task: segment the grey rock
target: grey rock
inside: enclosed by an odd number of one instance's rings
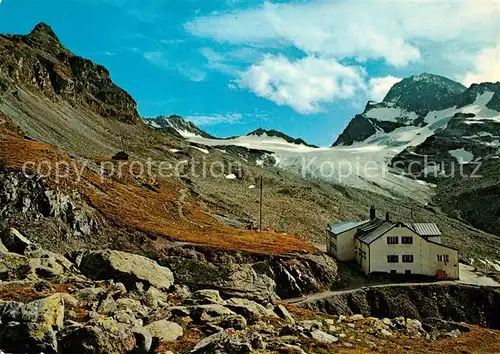
[[[292,316],[287,309],[282,305],[280,304],[276,306],[275,311],[276,314],[287,322],[287,323],[294,324],[295,322],[294,318]]]
[[[323,327],[323,323],[321,321],[313,320],[304,320],[299,322],[300,326],[301,326],[307,330],[311,331],[312,330],[316,329],[320,329]]]
[[[154,338],[160,341],[174,341],[183,335],[183,330],[181,326],[174,322],[170,322],[165,320],[161,320],[152,323],[144,327]]]
[[[148,316],[150,312],[149,308],[143,305],[142,305],[140,301],[128,298],[122,298],[117,300],[116,301],[116,305],[118,310],[131,310],[136,316],[140,318],[144,318]]]
[[[220,261],[224,264],[224,270],[221,272],[221,266],[202,260],[179,257],[176,259],[171,259],[176,262],[175,269],[175,277],[181,283],[198,288],[214,288],[221,289],[221,294],[226,296],[243,297],[259,301],[266,302],[274,301],[277,297],[275,290],[276,288],[276,283],[266,275],[257,273],[251,264],[247,263],[239,263],[231,257]]]
[[[265,317],[278,318],[274,311],[270,310],[263,306],[251,300],[235,298],[232,298],[226,301],[226,306],[233,311],[237,313],[242,315],[251,321],[255,321]]]
[[[183,302],[188,299],[191,298],[192,294],[188,287],[186,285],[176,284],[175,284],[171,293],[172,297]]]
[[[380,334],[385,337],[391,337],[393,335],[391,331],[386,329],[382,329],[381,331],[380,329]]]
[[[213,305],[201,305],[189,307],[190,314],[195,321],[208,322],[215,318],[223,316],[233,315],[236,313],[228,308],[221,305],[211,304]]]
[[[143,295],[141,299],[146,305],[150,307],[155,308],[159,306],[167,306],[168,302],[168,295],[160,291],[153,286],[151,286]]]
[[[351,316],[346,319],[347,322],[356,322],[364,319],[364,316],[360,314],[356,314]]]
[[[28,323],[10,322],[5,324],[0,324],[0,335],[2,348],[10,352],[19,353],[32,353],[30,352],[38,353],[42,352],[49,353],[56,353],[58,349],[56,333],[52,327],[46,324]]]
[[[45,278],[51,278],[56,276],[60,276],[64,274],[69,275],[73,275],[79,273],[76,267],[65,257],[59,254],[48,251],[36,245],[32,244],[27,246],[24,251],[24,255],[30,258],[30,267],[33,273],[34,273],[38,276]]]
[[[207,337],[200,341],[189,353],[194,354],[207,354],[205,353],[218,354],[235,353],[242,354],[251,353],[253,350],[251,339],[244,334],[231,335],[229,331],[226,330]]]
[[[30,303],[26,304],[15,302],[0,302],[0,318],[2,323],[11,322],[13,321],[23,323],[35,323],[50,326],[58,330],[62,329],[64,322],[65,301],[70,305],[77,304],[76,300],[66,294],[55,294],[46,298],[34,301]]]
[[[4,246],[11,252],[17,253],[19,254],[23,254],[27,246],[31,244],[31,241],[24,236],[17,230],[14,228],[12,228],[5,230],[1,233],[0,232],[0,237]]]
[[[318,330],[315,330],[311,332],[311,337],[317,341],[323,343],[334,343],[338,341],[339,340],[338,337],[336,337],[332,335],[322,331]]]
[[[202,304],[219,304],[223,305],[225,302],[220,295],[219,290],[214,290],[209,289],[205,290],[199,290],[193,293],[192,298],[195,303]]]
[[[246,328],[247,326],[247,322],[245,318],[243,316],[239,315],[224,315],[226,316],[222,316],[214,318],[213,318],[208,321],[210,325],[218,326],[219,327],[225,329],[229,328],[233,328],[237,330],[241,330]]]
[[[134,327],[133,329],[132,327],[132,332],[135,337],[136,343],[136,345],[134,353],[140,354],[144,354],[149,352],[151,350],[153,339],[152,335],[150,334],[148,330],[142,327]]]
[[[406,319],[406,329],[408,333],[413,334],[419,334],[424,331],[423,327],[421,322],[415,319]]]
[[[97,308],[97,312],[102,313],[106,315],[108,315],[112,314],[116,312],[118,308],[116,303],[112,296],[108,295],[104,300],[102,300]]]
[[[5,246],[2,241],[0,237],[0,253],[3,254],[8,253],[9,251]]]
[[[469,332],[471,329],[464,324],[451,321],[448,321],[436,318],[425,318],[422,322],[424,329],[430,332],[434,332],[447,331],[449,332],[457,329],[461,332]]]
[[[167,290],[173,285],[174,279],[172,272],[168,268],[160,266],[154,261],[148,258],[138,255],[117,251],[108,250],[106,251],[97,251],[88,253],[83,256],[80,264],[80,270],[87,276],[93,279],[101,279],[99,280],[113,279],[122,282],[129,290],[137,288],[136,283],[142,284],[148,286],[153,286],[160,290]]]
[[[22,255],[15,253],[2,253],[0,256],[0,277],[3,281],[7,281],[18,280],[26,279],[31,272],[28,258]]]
[[[452,331],[442,334],[441,337],[446,338],[455,338],[459,337],[461,333],[460,330],[456,329],[452,330]]]
[[[136,342],[134,334],[123,327],[119,327],[118,323],[107,320],[102,321],[107,323],[93,323],[73,330],[63,336],[59,343],[59,351],[63,354],[120,354],[129,352],[134,349]]]
[[[113,313],[113,317],[117,322],[134,326],[142,326],[144,322],[140,319],[135,318],[135,314],[132,310],[128,309],[129,310],[119,310]]]

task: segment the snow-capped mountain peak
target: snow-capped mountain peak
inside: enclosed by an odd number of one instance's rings
[[[180,116],[176,115],[172,115],[167,117],[163,116],[160,116],[156,118],[152,118],[144,119],[145,123],[151,127],[155,129],[170,133],[175,135],[179,137],[186,138],[194,136],[198,136],[208,138],[214,138],[213,136],[205,132],[192,122],[187,120]]]

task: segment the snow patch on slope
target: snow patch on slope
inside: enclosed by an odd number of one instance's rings
[[[409,112],[399,107],[373,107],[364,114],[369,118],[376,119],[381,121],[400,122],[410,122],[418,118],[417,114],[413,112]]]
[[[460,164],[464,164],[469,163],[474,159],[474,155],[470,152],[464,149],[465,148],[459,148],[461,149],[457,149],[448,151],[448,153],[456,159]]]

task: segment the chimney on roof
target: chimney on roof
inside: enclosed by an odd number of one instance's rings
[[[370,208],[370,220],[374,220],[376,217],[376,211],[375,206],[372,205]]]
[[[390,213],[388,212],[387,211],[385,215],[385,219],[388,223],[390,220]]]

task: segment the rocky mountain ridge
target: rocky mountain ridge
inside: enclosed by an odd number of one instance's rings
[[[0,50],[3,54],[0,66],[0,91],[4,92],[8,91],[14,95],[19,95],[16,87],[20,85],[31,92],[42,93],[50,100],[63,100],[73,105],[81,105],[102,116],[128,123],[137,124],[140,120],[137,110],[137,104],[131,96],[112,82],[109,72],[103,67],[72,53],[61,44],[57,36],[49,26],[41,22],[27,35],[0,35]]]
[[[173,115],[168,117],[161,117],[144,119],[144,122],[154,129],[171,134],[175,135],[182,138],[187,138],[197,136],[209,139],[220,140],[230,140],[239,138],[239,136],[234,136],[226,138],[219,138],[212,136],[189,120],[187,120],[180,116],[176,115]],[[245,135],[248,137],[271,137],[283,139],[286,142],[291,144],[302,145],[313,148],[317,148],[318,146],[310,144],[299,138],[294,138],[288,135],[274,129],[269,130],[261,128],[259,128]]]
[[[426,126],[434,112],[438,113],[448,108],[456,107],[456,112],[449,113],[456,120],[463,119],[464,115],[460,113],[460,108],[474,104],[478,96],[491,94],[480,103],[486,108],[496,111],[500,111],[497,103],[500,90],[499,83],[488,83],[474,84],[467,88],[460,84],[440,76],[428,74],[423,74],[404,79],[393,86],[382,102],[377,103],[370,100],[362,114],[356,115],[332,146],[347,145],[364,141],[371,136],[379,132],[384,133],[390,133],[399,128],[410,126]]]
[[[167,117],[161,116],[160,117],[144,119],[144,122],[152,128],[160,131],[178,136],[179,138],[183,138],[189,135],[195,135],[211,139],[216,139],[215,137],[209,134],[191,122],[178,115],[172,115]]]
[[[291,137],[288,135],[274,129],[270,130],[268,130],[261,128],[259,128],[247,134],[247,136],[256,136],[260,137],[262,136],[271,137],[275,137],[280,138],[289,143],[299,145],[303,145],[308,147],[317,148],[318,146],[305,142],[302,138],[295,138]]]

